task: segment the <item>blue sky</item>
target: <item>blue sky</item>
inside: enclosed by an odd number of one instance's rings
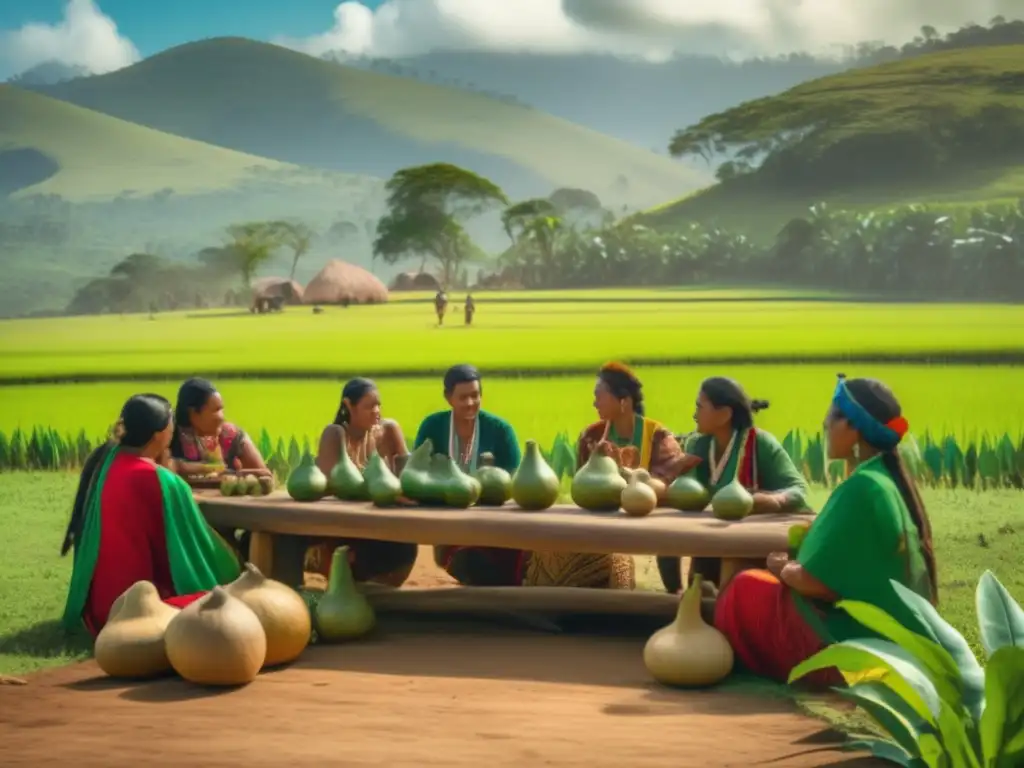
[[[181,0],[95,0],[100,10],[115,21],[121,34],[133,42],[144,57],[171,46],[199,38],[221,36],[240,36],[261,39],[271,39],[279,36],[304,37],[322,32],[331,26],[334,11],[340,0]],[[61,21],[66,0],[0,0],[0,29],[12,30],[31,22],[54,23]],[[362,4],[373,7],[380,4],[381,0],[361,0]]]

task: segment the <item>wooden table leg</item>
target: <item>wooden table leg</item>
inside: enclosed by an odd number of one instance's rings
[[[722,558],[721,563],[718,590],[720,594],[732,579],[741,571],[760,568],[764,568],[765,564],[764,559],[740,558]]]
[[[292,587],[302,587],[304,580],[304,562],[307,545],[306,537],[275,534],[255,530],[252,534],[249,550],[249,560],[266,576]]]

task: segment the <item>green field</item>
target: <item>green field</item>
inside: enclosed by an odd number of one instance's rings
[[[166,132],[255,154],[320,167],[336,168],[340,151],[349,163],[377,162],[380,158],[400,157],[403,166],[437,161],[440,152],[465,154],[465,166],[489,176],[502,185],[524,171],[557,186],[583,187],[605,198],[621,173],[629,181],[621,196],[648,205],[706,184],[706,175],[665,157],[547,114],[475,93],[343,66],[269,44],[233,37],[191,43],[173,48],[120,71],[47,88],[55,97]],[[478,167],[477,160],[489,158],[496,172]]]
[[[19,545],[8,549],[0,567],[0,674],[15,674],[67,662],[89,653],[83,643],[68,643],[57,622],[63,608],[71,562],[58,554],[77,477],[63,473],[14,473],[0,477],[0,517],[6,534]],[[991,569],[1018,599],[1024,598],[1024,571],[1019,566],[1019,552],[1024,540],[1024,515],[1017,492],[1000,492],[983,495],[945,491],[925,491],[925,499],[933,521],[940,574],[939,590],[943,615],[977,647],[977,634],[973,603],[974,590],[982,570]],[[656,570],[643,560],[639,571],[645,578],[642,587],[658,588]],[[820,505],[825,492],[814,491],[811,502]]]
[[[1019,359],[1024,346],[1024,306],[877,304],[830,302],[743,302],[631,301],[489,304],[481,293],[473,327],[462,326],[459,312],[452,312],[445,327],[439,330],[429,304],[411,304],[327,309],[323,315],[313,315],[308,308],[292,308],[278,316],[252,316],[244,312],[167,313],[156,316],[105,316],[8,321],[0,323],[0,378],[136,375],[249,374],[409,374],[443,370],[455,362],[472,362],[485,371],[585,373],[614,358],[636,363],[763,362],[798,360],[887,359],[894,360]]]
[[[945,210],[955,206],[1016,202],[1024,193],[1024,160],[1018,155],[983,161],[970,154],[984,151],[987,139],[972,145],[970,138],[948,148],[952,161],[936,173],[888,175],[885,169],[942,133],[934,129],[971,120],[992,123],[997,110],[1023,110],[1024,102],[1020,89],[1009,85],[1024,78],[1024,45],[1010,45],[951,50],[849,71],[803,83],[778,95],[751,101],[702,119],[693,129],[723,138],[732,150],[825,121],[828,125],[800,148],[808,164],[846,155],[849,163],[877,170],[877,181],[850,182],[829,171],[817,177],[838,179],[826,191],[804,192],[790,188],[759,173],[716,185],[650,210],[644,220],[651,225],[673,227],[692,221],[708,222],[772,237],[787,220],[806,213],[808,206],[825,200],[836,209],[863,210],[910,204],[936,205]],[[936,138],[937,147],[946,139]]]

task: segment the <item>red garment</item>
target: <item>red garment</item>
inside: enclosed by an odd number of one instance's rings
[[[717,600],[714,621],[715,627],[727,637],[738,660],[753,674],[786,683],[793,668],[824,648],[824,643],[802,617],[792,598],[790,590],[770,572],[763,570],[747,570],[736,575]],[[825,669],[802,678],[813,687],[841,686],[844,681],[837,669]]]
[[[137,581],[150,581],[155,585],[164,602],[180,608],[201,597],[204,593],[182,596],[175,595],[165,541],[163,498],[155,464],[136,455],[121,452],[114,459],[101,492],[100,504],[101,514],[99,551],[83,619],[90,632],[95,635],[105,624],[114,601]]]

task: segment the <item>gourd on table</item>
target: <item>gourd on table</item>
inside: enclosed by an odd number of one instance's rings
[[[626,488],[621,491],[621,506],[628,515],[638,517],[649,515],[657,506],[658,500],[655,490],[644,479],[645,471],[641,470],[633,474]]]
[[[704,511],[711,500],[711,495],[707,488],[697,479],[692,472],[681,476],[668,486],[666,493],[665,500],[668,506],[681,511],[692,512]]]
[[[265,577],[253,563],[246,563],[242,573],[235,581],[224,587],[225,591],[245,604],[258,618],[266,636],[266,651],[263,668],[294,661],[309,644],[312,628],[310,611],[302,597],[294,590],[282,583]]]
[[[742,520],[753,510],[754,501],[752,496],[736,478],[729,484],[717,491],[711,500],[712,510],[716,518],[733,521]]]
[[[310,453],[306,450],[299,465],[289,475],[286,488],[290,497],[296,500],[309,502],[318,500],[324,497],[328,490],[328,479],[320,469],[316,466]]]
[[[571,486],[571,496],[575,504],[585,510],[597,512],[610,512],[620,509],[622,492],[627,486],[627,482],[620,473],[618,464],[611,458],[595,450],[590,455],[587,462],[574,474]]]
[[[133,679],[153,677],[169,671],[171,667],[165,648],[165,634],[168,626],[179,612],[176,608],[163,603],[155,586],[149,581],[138,581],[115,600],[107,622],[96,638],[94,649],[95,660],[102,671],[111,677]]]
[[[328,487],[330,492],[339,499],[345,501],[361,501],[369,499],[366,479],[349,455],[347,450],[343,449],[338,462],[332,470],[328,479]]]
[[[402,493],[401,481],[390,469],[379,453],[375,452],[369,458],[363,475],[366,481],[367,494],[375,506],[382,507],[390,507],[395,505]]]
[[[557,500],[560,492],[560,482],[558,476],[544,459],[535,440],[527,440],[523,458],[512,480],[512,498],[521,509],[528,511],[539,511],[550,508]]]
[[[481,486],[481,493],[477,505],[484,506],[502,506],[512,497],[512,477],[507,471],[494,465],[494,458],[492,453],[481,453],[479,459],[479,466],[474,475]]]

